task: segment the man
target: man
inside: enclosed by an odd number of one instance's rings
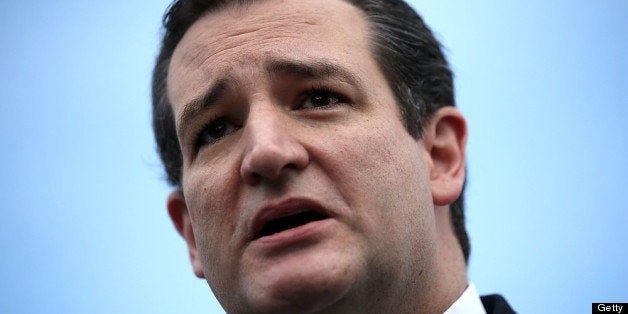
[[[413,10],[401,1],[298,0],[224,1],[179,0],[172,5],[165,19],[166,32],[154,72],[153,91],[154,127],[159,151],[170,181],[177,189],[168,196],[167,207],[174,224],[187,243],[194,273],[207,281],[223,308],[230,313],[285,313],[308,312],[341,313],[481,313],[485,310],[473,286],[466,281],[466,261],[469,251],[462,210],[462,194],[465,178],[466,123],[460,112],[454,108],[452,76],[437,41]],[[512,311],[500,297],[493,297],[483,302],[504,312]]]

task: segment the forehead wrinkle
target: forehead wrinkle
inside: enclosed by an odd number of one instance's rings
[[[189,48],[181,57],[181,61],[185,61],[193,66],[200,66],[209,58],[224,48],[232,48],[243,45],[234,44],[218,47],[216,43],[227,38],[235,38],[247,35],[254,35],[267,29],[271,31],[261,39],[274,37],[297,38],[303,38],[303,30],[314,31],[310,28],[303,28],[296,34],[290,30],[303,25],[327,27],[333,29],[332,36],[337,35],[337,31],[331,26],[337,24],[337,17],[333,12],[306,10],[293,2],[281,2],[285,9],[274,15],[265,14],[265,11],[258,15],[255,7],[270,1],[236,1],[220,8],[216,11],[210,11],[199,18],[188,30],[181,42],[188,41]],[[363,12],[346,0],[340,0],[354,15],[343,14],[342,19],[348,19],[357,25],[366,23],[367,30],[370,26]],[[213,30],[208,33],[191,30],[200,27]],[[215,47],[215,52],[207,54],[207,47]],[[251,28],[252,24],[262,24],[266,26]],[[192,32],[196,33],[193,39],[187,38]],[[239,28],[233,31],[234,26]],[[233,23],[234,19],[238,22]]]
[[[334,11],[330,12],[324,9],[307,11],[298,6],[298,2],[286,2],[284,8],[277,14],[271,15],[254,7],[268,1],[262,1],[248,5],[224,8],[218,11],[210,12],[203,16],[192,25],[176,48],[170,64],[168,79],[168,92],[173,104],[189,102],[193,99],[181,82],[207,86],[207,84],[234,68],[251,62],[262,65],[265,58],[273,54],[293,55],[293,51],[290,47],[304,41],[315,50],[323,50],[329,39],[346,44],[339,51],[347,51],[350,46],[367,44],[363,47],[370,51],[368,43],[369,24],[362,11],[352,5],[341,0],[350,10],[343,13]],[[346,37],[347,33],[338,28],[338,23],[347,20],[354,25],[361,25],[357,29],[361,34],[359,42]],[[327,33],[328,37],[321,37],[320,33]],[[304,55],[309,55],[306,50]]]
[[[248,14],[246,11],[248,7],[241,7],[237,14],[224,11],[212,12],[200,18],[187,32],[182,42],[187,42],[188,46],[180,57],[183,64],[194,66],[200,66],[210,59],[222,53],[226,53],[233,48],[245,48],[251,45],[257,45],[266,40],[289,40],[303,38],[304,33],[312,32],[312,29],[302,27],[303,25],[310,26],[321,25],[323,15],[310,12],[292,12],[288,11],[281,15],[273,16]],[[232,20],[240,18],[238,22],[241,26],[234,29]],[[199,32],[192,29],[200,28],[211,30],[208,32]],[[227,14],[228,18],[221,18],[220,14]],[[195,33],[193,38],[189,38],[190,33]],[[252,23],[247,23],[246,19],[253,20]],[[226,23],[230,27],[224,27]]]
[[[219,17],[220,11],[211,13],[203,17],[193,25],[176,48],[170,66],[177,63],[184,68],[179,67],[177,75],[189,76],[195,69],[201,69],[206,73],[217,74],[224,69],[209,66],[213,60],[220,60],[222,56],[233,54],[236,48],[238,57],[231,61],[247,61],[247,52],[255,51],[269,46],[275,50],[272,46],[278,41],[292,42],[296,40],[303,40],[303,35],[315,31],[310,28],[301,26],[315,26],[321,24],[320,17],[317,13],[316,18],[304,14],[288,13],[274,18],[266,17],[254,20],[257,26],[246,25],[233,29],[233,23],[229,23],[233,17],[223,18]],[[222,62],[220,67],[229,68],[234,65]],[[228,23],[230,27],[222,27],[224,23]],[[308,36],[309,40],[313,41],[312,36]],[[174,75],[169,75],[170,80]],[[248,24],[241,20],[242,24]]]

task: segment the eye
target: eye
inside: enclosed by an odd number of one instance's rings
[[[319,89],[313,89],[307,92],[299,108],[302,109],[323,108],[333,106],[340,103],[345,103],[346,99],[341,95],[337,93],[324,89],[317,88]]]
[[[197,147],[201,147],[205,145],[210,145],[218,141],[222,138],[230,134],[238,129],[238,127],[222,118],[218,118],[210,122],[201,132],[198,137],[197,142]]]

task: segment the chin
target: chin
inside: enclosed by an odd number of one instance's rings
[[[244,295],[253,312],[270,313],[316,312],[337,307],[347,299],[351,292],[357,285],[360,272],[360,263],[356,263],[351,259],[336,253],[325,254],[321,252],[317,254],[295,254],[294,256],[284,257],[276,263],[265,269],[257,269],[262,271],[254,273],[244,286]]]

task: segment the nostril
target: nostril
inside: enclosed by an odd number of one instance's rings
[[[264,143],[257,142],[252,144],[245,152],[241,167],[241,175],[248,184],[255,184],[262,179],[268,179],[275,180],[282,176],[285,169],[299,170],[305,168],[309,162],[309,158],[308,153],[302,145],[293,137],[287,139],[271,141]]]
[[[247,175],[245,175],[245,182],[250,185],[256,185],[262,178],[261,174],[255,173],[254,172]]]
[[[242,166],[241,172],[241,176],[248,182],[246,183],[254,184],[263,179],[275,179],[279,177],[284,167],[279,161],[271,161],[261,160],[246,160]]]

